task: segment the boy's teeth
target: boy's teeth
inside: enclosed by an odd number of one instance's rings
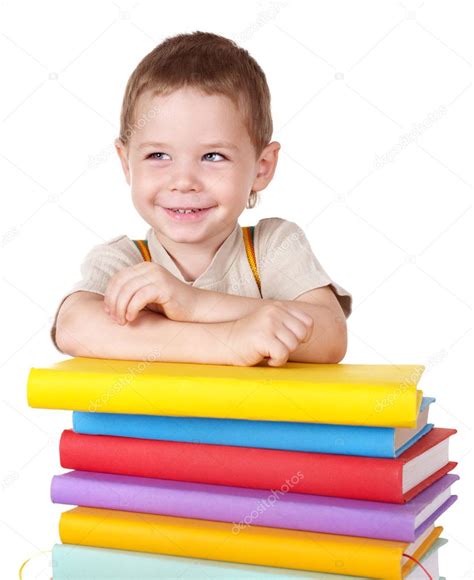
[[[194,213],[198,211],[201,211],[201,209],[185,209],[187,210],[181,209],[174,209],[172,210],[176,213]]]

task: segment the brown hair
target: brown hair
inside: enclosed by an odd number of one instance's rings
[[[149,89],[155,94],[166,95],[185,86],[197,88],[210,95],[217,94],[228,96],[243,115],[243,119],[258,158],[266,145],[271,141],[273,127],[270,104],[270,93],[264,72],[250,54],[231,40],[213,33],[197,31],[189,34],[180,34],[167,38],[142,59],[129,78],[123,99],[120,122],[120,140],[124,145],[128,144],[135,122],[134,116],[138,98]]]

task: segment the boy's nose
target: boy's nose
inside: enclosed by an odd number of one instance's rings
[[[171,182],[169,187],[170,191],[176,191],[184,193],[197,192],[201,190],[200,182],[195,177],[188,174],[186,175],[181,174],[181,175],[174,178]]]

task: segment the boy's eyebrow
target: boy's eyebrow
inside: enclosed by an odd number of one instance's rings
[[[202,147],[211,148],[224,148],[238,150],[239,148],[234,144],[230,142],[226,141],[215,142],[211,143],[201,144]],[[141,144],[140,144],[138,148],[141,149],[151,146],[156,147],[162,147],[166,148],[170,145],[162,142],[146,142]]]

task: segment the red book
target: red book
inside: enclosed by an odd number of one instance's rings
[[[71,430],[64,430],[60,443],[60,456],[61,466],[70,469],[202,483],[291,492],[396,503],[405,503],[455,467],[457,463],[448,461],[448,438],[455,433],[455,429],[434,428],[397,458],[379,458],[205,444],[142,439],[111,436],[78,434]]]

